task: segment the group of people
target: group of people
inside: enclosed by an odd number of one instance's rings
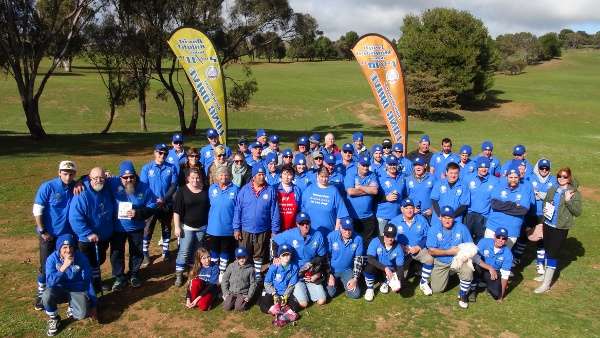
[[[257,302],[262,311],[275,316],[274,323],[282,324],[297,319],[297,312],[314,302],[321,305],[336,296],[341,285],[349,297],[373,301],[377,282],[381,294],[401,291],[411,267],[420,278],[419,289],[427,296],[445,291],[450,275],[457,274],[460,284],[458,303],[463,309],[476,300],[478,283],[484,283],[492,298],[503,301],[513,266],[518,265],[528,240],[537,242],[537,269],[541,283],[534,291],[541,294],[550,288],[557,265],[558,252],[583,205],[577,183],[568,167],[560,168],[553,177],[549,160],[543,157],[532,166],[526,159],[525,146],[515,145],[512,158],[502,164],[493,154],[492,142],[482,142],[480,154],[471,158],[473,147],[463,144],[458,154],[452,152],[452,140],[443,138],[441,152],[431,153],[429,136],[421,137],[418,148],[405,156],[403,144],[386,139],[368,150],[361,132],[354,133],[352,142],[337,147],[333,133],[326,134],[323,145],[319,134],[299,137],[292,149],[279,149],[279,137],[259,129],[254,142],[241,135],[236,151],[220,143],[217,131],[211,128],[206,133],[208,145],[185,150],[182,134],[174,134],[170,146],[157,144],[151,161],[138,172],[131,161],[122,162],[117,176],[112,176],[101,167],[93,167],[88,174],[76,180],[76,164],[69,160],[59,163],[58,177],[41,185],[35,199],[33,212],[39,236],[40,262],[36,308],[49,314],[48,335],[55,335],[60,324],[57,303],[70,302],[66,316],[79,319],[95,315],[96,293],[102,290],[122,291],[125,286],[140,287],[139,269],[152,263],[150,245],[157,220],[161,225],[161,260],[170,261],[172,234],[179,242],[175,264],[175,286],[184,286],[187,270],[186,307],[209,310],[214,299],[222,292],[224,309],[244,311],[262,290]],[[451,264],[462,243],[476,243],[479,252],[473,257],[474,271],[464,264],[458,268]],[[99,267],[105,262],[108,249],[115,283],[103,286]],[[125,273],[125,242],[129,248],[129,271]]]

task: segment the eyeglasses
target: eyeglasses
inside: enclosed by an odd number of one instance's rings
[[[569,179],[570,177],[567,175],[559,175],[561,174],[557,175],[557,178]]]
[[[502,236],[495,236],[496,239],[502,240],[506,241],[508,239],[506,237]]]
[[[539,170],[542,171],[549,171],[549,168],[547,167],[540,167]]]
[[[343,153],[353,153],[353,152],[348,150],[344,150]]]
[[[198,158],[198,155],[194,154],[190,155],[189,155],[186,157],[193,158]]]
[[[122,179],[126,181],[134,180],[135,179],[135,175],[130,175],[132,176],[121,176],[121,180]]]
[[[384,149],[391,149],[391,146],[385,146],[381,147]]]
[[[287,155],[282,157],[286,158],[293,158],[293,156],[289,155]]]
[[[224,154],[221,154],[217,155],[217,157],[226,157],[226,155]]]
[[[96,177],[90,177],[91,180],[97,181],[101,181],[105,180],[105,177],[103,176],[100,176]]]
[[[248,143],[239,143],[240,146],[248,146]]]
[[[392,152],[403,153],[403,151],[399,150],[395,150]]]
[[[184,143],[180,141],[176,141],[178,142],[173,142],[174,144],[181,145]]]
[[[242,160],[234,160],[233,162],[237,164],[240,164],[244,161]]]
[[[323,158],[321,157],[317,157],[313,159],[316,160],[321,160],[322,162]]]
[[[162,151],[157,151],[157,154],[161,156],[165,156],[169,153]]]
[[[302,222],[297,224],[299,225],[297,226],[310,226],[310,223],[306,222]]]

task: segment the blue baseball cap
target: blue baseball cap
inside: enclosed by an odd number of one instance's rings
[[[372,148],[372,153],[374,153],[378,151],[382,152],[382,146],[380,145],[374,145]]]
[[[421,143],[425,142],[430,143],[430,139],[428,135],[423,135],[420,140],[419,143]]]
[[[398,158],[394,155],[390,155],[385,159],[386,164],[391,165],[397,165],[398,163]]]
[[[498,227],[495,232],[495,236],[502,236],[506,238],[508,237],[508,233],[506,229],[502,227]]]
[[[293,157],[293,153],[292,153],[291,149],[287,148],[286,149],[282,151],[282,157],[291,156]]]
[[[485,141],[482,143],[481,150],[493,150],[493,145],[491,141]]]
[[[266,159],[265,160],[266,164],[271,163],[279,164],[278,163],[278,155],[275,153],[271,152],[266,155]]]
[[[178,133],[177,133],[172,136],[172,141],[173,143],[178,142],[183,142],[184,140],[182,134]]]
[[[257,134],[256,138],[262,137],[263,136],[267,136],[267,134],[265,130],[263,129],[259,129],[257,132]]]
[[[363,141],[364,140],[363,135],[361,132],[355,132],[353,135],[353,142],[359,140]]]
[[[166,144],[162,143],[163,144],[158,144],[155,149],[155,151],[164,150],[168,151],[168,146]]]
[[[516,174],[520,176],[520,172],[519,167],[523,162],[518,160],[513,160],[510,164],[506,173],[507,176],[511,174]]]
[[[454,217],[454,209],[450,206],[445,206],[441,208],[440,213],[442,215],[439,215],[443,217],[445,216]]]
[[[419,156],[415,158],[414,158],[412,163],[414,164],[412,165],[419,165],[423,166],[426,165],[425,159],[423,157]]]
[[[331,154],[327,154],[326,156],[325,154],[324,161],[326,163],[332,165],[336,163],[336,160],[335,155]]]
[[[121,163],[120,167],[119,176],[122,176],[127,174],[131,174],[136,175],[136,172],[133,163],[129,161],[125,161]]]
[[[461,154],[465,153],[469,155],[469,157],[472,153],[472,147],[468,145],[463,145],[460,149],[459,153]]]
[[[300,153],[299,153],[295,155],[294,160],[294,165],[298,165],[302,164],[306,165],[306,159],[304,155]]]
[[[320,136],[317,134],[313,134],[309,139],[310,142],[313,143],[320,144]]]
[[[266,170],[265,169],[261,163],[257,163],[256,165],[252,166],[252,175],[253,177],[259,173],[266,174]]]
[[[277,135],[274,134],[269,137],[269,142],[275,143],[279,143],[279,139]]]
[[[216,130],[217,129],[212,128],[208,128],[206,133],[208,138],[213,137],[217,137],[219,136]]]
[[[290,248],[291,247],[286,244],[285,244],[281,246],[280,246],[278,250],[278,256],[280,256],[281,258],[282,255],[289,254],[291,255],[292,253]]]
[[[235,257],[238,258],[242,257],[246,257],[248,256],[248,252],[246,248],[242,246],[239,246],[235,251]]]
[[[254,144],[253,142],[251,148],[261,148],[262,150],[263,145],[259,141],[255,141]]]
[[[479,156],[476,161],[476,167],[479,168],[489,168],[490,166],[490,159],[484,156]]]
[[[340,222],[341,224],[341,228],[347,230],[353,230],[353,219],[350,217],[346,216],[346,217],[341,218]]]
[[[309,216],[308,214],[304,212],[301,212],[296,215],[296,222],[299,223],[308,221],[309,222],[311,221]]]
[[[353,145],[349,143],[345,143],[342,147],[342,151],[350,151],[354,153],[354,149]]]
[[[56,246],[56,251],[60,251],[61,247],[65,245],[74,246],[75,244],[75,242],[73,236],[70,234],[63,234],[65,235],[61,235],[56,241],[56,243],[55,248]]]
[[[526,151],[525,147],[524,146],[519,144],[520,145],[516,145],[513,150],[513,155],[517,155],[518,156],[523,155]]]
[[[403,152],[403,144],[401,143],[397,143],[393,145],[392,150],[393,151],[398,151]]]
[[[550,160],[546,159],[547,158],[543,158],[538,161],[538,168],[546,167],[551,168],[551,164]]]
[[[298,140],[298,145],[301,145],[308,146],[309,142],[307,137],[305,136],[301,136]]]
[[[407,199],[402,200],[402,202],[401,206],[404,207],[409,206],[413,206],[414,208],[414,201],[409,198],[405,198]]]
[[[359,164],[364,165],[370,165],[370,161],[368,157],[366,156],[360,156],[358,160]]]

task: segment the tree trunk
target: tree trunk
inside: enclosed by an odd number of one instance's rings
[[[116,108],[115,104],[112,102],[111,101],[110,107],[111,111],[110,112],[110,116],[109,121],[107,125],[103,131],[100,133],[103,135],[107,134],[111,126],[113,121]]]
[[[193,108],[192,115],[189,128],[187,130],[187,135],[196,135],[198,116],[199,118],[199,98],[195,90],[192,90],[192,106]]]
[[[140,130],[144,132],[147,132],[146,118],[145,118],[147,107],[146,108],[146,103],[145,90],[142,88],[137,87],[139,88],[138,94],[138,98],[140,113]]]
[[[61,63],[63,67],[64,71],[69,72],[69,73],[72,72],[72,59],[67,59],[69,60],[61,60]]]
[[[26,118],[26,123],[30,133],[30,137],[34,140],[41,140],[49,138],[44,129],[42,125],[40,116],[39,111],[38,100],[33,97],[27,97],[27,99],[22,101],[22,104],[25,112]]]

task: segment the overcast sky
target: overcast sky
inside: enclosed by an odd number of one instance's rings
[[[590,34],[600,31],[600,1],[596,0],[458,0],[450,1],[434,0],[289,0],[289,4],[295,12],[309,14],[315,18],[324,34],[332,40],[337,40],[348,31],[355,31],[360,36],[367,33],[378,33],[390,39],[398,39],[401,34],[400,29],[404,16],[409,13],[420,15],[424,10],[439,7],[453,8],[467,11],[483,22],[492,38],[508,33],[529,32],[539,37],[548,32],[558,32],[566,27],[575,31],[583,30]]]

